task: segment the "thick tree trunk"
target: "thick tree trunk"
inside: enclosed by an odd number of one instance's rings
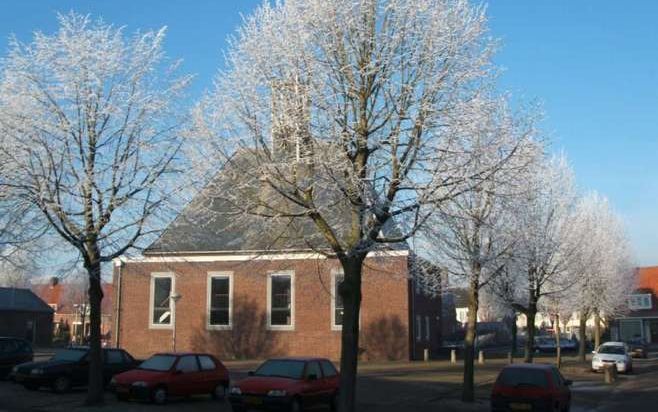
[[[339,292],[343,300],[344,308],[341,342],[341,353],[340,368],[341,376],[339,392],[338,412],[354,412],[356,403],[356,383],[359,348],[359,318],[361,299],[361,288],[362,266],[365,256],[358,257],[346,258],[341,261],[344,273],[344,280],[340,287]]]
[[[518,340],[517,316],[516,312],[515,311],[512,320],[511,331],[512,335],[511,352],[512,357],[516,356],[516,355]]]
[[[101,334],[101,303],[103,296],[101,285],[101,268],[99,254],[92,252],[90,257],[85,264],[89,277],[90,328],[89,345],[90,349],[89,356],[89,382],[86,403],[88,405],[94,405],[101,404],[103,400],[104,386],[102,369]],[[97,252],[98,248],[94,245],[89,248]]]
[[[561,356],[560,333],[560,318],[559,314],[555,314],[555,325],[554,330],[556,345],[556,365],[558,369],[561,368]]]
[[[586,325],[588,314],[584,311],[580,311],[579,328],[579,346],[578,357],[580,362],[586,362],[586,329],[587,323]]]
[[[601,337],[601,323],[600,316],[598,311],[597,309],[594,313],[594,343],[595,347],[597,350],[600,345]]]
[[[462,402],[473,402],[475,397],[474,390],[474,372],[475,346],[477,326],[478,296],[478,292],[479,280],[474,280],[469,287],[467,322],[466,332],[464,342],[464,366],[462,392]]]
[[[532,363],[534,358],[534,352],[533,345],[534,347],[535,325],[535,321],[537,310],[537,302],[532,298],[530,303],[525,314],[527,319],[527,337],[525,345],[524,362],[527,363]]]

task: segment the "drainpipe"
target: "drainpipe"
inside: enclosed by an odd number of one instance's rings
[[[122,292],[121,294],[122,278],[122,270],[124,263],[120,258],[115,265],[118,269],[117,270],[117,275],[116,279],[117,283],[116,285],[115,314],[115,347],[118,348],[119,346],[120,324],[121,304],[121,300]]]

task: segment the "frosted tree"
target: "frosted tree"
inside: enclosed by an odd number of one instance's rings
[[[596,347],[600,344],[600,320],[602,313],[607,320],[623,313],[627,308],[627,300],[635,285],[634,272],[632,266],[631,250],[622,220],[617,216],[610,206],[608,200],[594,192],[586,195],[579,202],[576,209],[575,231],[581,240],[581,246],[573,257],[570,269],[579,280],[578,287],[569,292],[567,298],[567,306],[578,313],[580,323],[579,332],[579,358],[585,360],[586,323],[589,318],[595,317],[594,335]]]
[[[30,279],[34,276],[35,267],[34,262],[29,254],[25,250],[15,246],[11,245],[5,247],[3,251],[3,257],[0,261],[0,287],[30,288]]]
[[[290,0],[261,6],[244,23],[230,43],[225,70],[219,73],[214,89],[195,111],[197,127],[193,135],[204,161],[196,164],[216,166],[204,171],[199,181],[222,180],[206,188],[202,194],[230,206],[233,219],[248,237],[248,226],[261,233],[274,233],[274,243],[293,236],[304,237],[309,247],[339,260],[346,276],[339,291],[344,303],[339,411],[354,411],[360,313],[362,264],[370,251],[388,244],[403,242],[412,235],[432,211],[427,205],[440,203],[464,189],[475,150],[464,143],[472,138],[465,131],[469,125],[480,120],[481,114],[471,106],[490,85],[492,44],[486,35],[486,21],[483,9],[460,0]],[[309,222],[313,230],[304,232],[302,222]]]
[[[470,163],[471,188],[438,205],[437,209],[421,230],[427,239],[427,246],[440,265],[458,282],[464,285],[468,295],[468,311],[464,344],[464,373],[462,389],[462,400],[468,402],[474,401],[474,348],[481,291],[501,274],[510,261],[516,239],[513,229],[514,214],[510,205],[513,198],[523,193],[525,180],[533,163],[541,152],[541,146],[529,138],[534,131],[532,119],[515,120],[502,103],[491,100],[486,108],[478,108],[479,113],[489,113],[477,122],[471,124],[469,134],[472,138],[469,144],[480,155]],[[478,173],[482,170],[491,170],[491,173]]]
[[[178,134],[183,119],[176,104],[189,81],[189,77],[176,75],[176,64],[169,64],[163,53],[164,29],[125,35],[123,29],[73,13],[59,16],[59,30],[52,34],[36,32],[30,44],[11,39],[7,56],[3,59],[0,74],[0,155],[5,160],[0,177],[1,192],[14,202],[37,210],[50,229],[78,253],[89,277],[90,331],[90,374],[87,404],[102,402],[103,389],[100,336],[102,290],[101,285],[101,264],[143,245],[161,226],[160,219],[166,217],[168,203],[179,191],[181,182],[176,181],[181,143]]]
[[[516,240],[513,251],[514,261],[496,281],[494,286],[498,294],[505,299],[514,310],[525,315],[527,326],[524,361],[532,362],[535,331],[535,319],[543,297],[560,294],[574,285],[573,279],[567,276],[572,257],[579,246],[573,228],[575,203],[577,199],[573,181],[573,174],[564,157],[556,157],[538,162],[526,182],[527,188],[524,195],[516,199],[511,210],[515,217],[514,222],[515,226],[514,233]]]

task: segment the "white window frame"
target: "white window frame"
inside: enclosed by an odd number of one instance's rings
[[[295,271],[275,271],[273,272],[269,272],[267,276],[267,330],[278,331],[295,331]],[[272,283],[272,278],[278,276],[289,276],[291,285],[290,290],[291,295],[290,302],[290,313],[291,321],[290,325],[271,325],[271,307],[272,303],[271,299]]]
[[[206,316],[206,326],[207,330],[231,330],[233,325],[233,272],[226,272],[218,271],[216,272],[208,272],[207,279],[207,293]],[[228,325],[214,325],[210,324],[211,316],[212,284],[212,280],[217,278],[222,279],[228,279],[229,283],[229,297],[228,320]]]
[[[344,271],[336,269],[331,271],[331,294],[330,292],[331,300],[331,305],[330,303],[331,311],[330,317],[331,319],[331,331],[342,331],[342,325],[336,325],[336,318],[335,314],[336,310],[336,297],[334,294],[336,290],[336,280],[337,276],[342,276],[344,281]]]
[[[426,331],[425,329],[426,335],[426,340],[429,341],[430,341],[431,334],[430,327],[430,316],[425,316],[425,321]]]
[[[630,310],[651,310],[652,306],[651,293],[636,293],[630,295],[628,305]]]
[[[176,302],[169,298],[171,314],[171,321],[167,324],[159,324],[153,323],[154,297],[154,293],[155,279],[162,278],[171,278],[171,285],[170,296],[175,293],[176,289],[175,282],[176,281],[174,273],[170,272],[155,272],[151,273],[150,282],[149,307],[148,319],[149,325],[149,329],[173,329],[175,326]]]
[[[416,340],[417,342],[421,342],[422,338],[422,320],[420,315],[416,315]]]

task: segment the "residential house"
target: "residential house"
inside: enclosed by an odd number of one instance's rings
[[[7,336],[25,339],[35,345],[40,346],[46,346],[51,343],[53,328],[53,310],[41,299],[28,289],[0,287],[0,336]]]
[[[629,296],[628,305],[629,312],[621,317],[617,318],[613,324],[611,332],[613,339],[617,339],[625,341],[638,338],[650,344],[658,344],[658,266],[641,267],[636,270],[636,279],[637,285],[635,291]]]

